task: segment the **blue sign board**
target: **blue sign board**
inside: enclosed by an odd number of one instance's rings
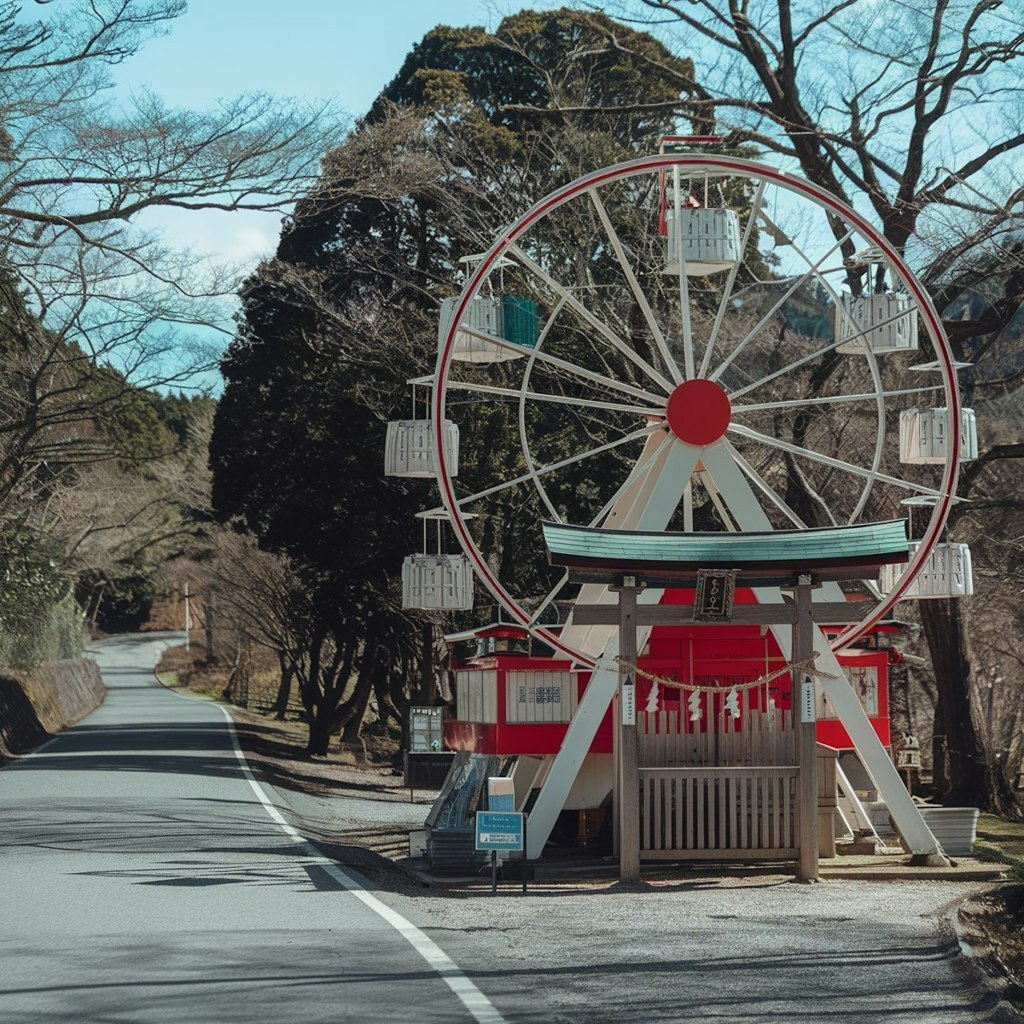
[[[523,813],[517,812],[478,811],[476,815],[476,824],[475,847],[478,850],[517,851],[523,849]]]

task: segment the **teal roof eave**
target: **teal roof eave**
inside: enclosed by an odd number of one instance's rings
[[[877,565],[907,561],[909,549],[904,519],[836,527],[744,533],[708,533],[650,532],[598,529],[543,522],[542,527],[552,564],[664,567],[673,569],[722,567],[770,569],[774,567],[833,565]]]

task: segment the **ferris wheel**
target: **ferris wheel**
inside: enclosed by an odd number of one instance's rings
[[[433,438],[457,437],[459,473],[449,443],[438,445],[433,462],[445,510],[471,568],[509,616],[579,663],[592,664],[596,655],[575,632],[547,628],[579,593],[546,562],[541,520],[608,529],[764,532],[906,518],[911,509],[911,559],[895,576],[865,584],[875,598],[867,615],[833,641],[837,650],[864,634],[901,599],[970,593],[970,561],[965,547],[942,542],[961,461],[977,452],[973,412],[961,408],[954,362],[936,310],[902,258],[866,220],[826,191],[790,174],[746,159],[708,154],[664,153],[595,171],[555,191],[528,210],[480,256],[471,258],[462,292],[443,307],[429,431]]]

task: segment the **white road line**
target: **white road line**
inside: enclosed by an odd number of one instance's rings
[[[372,895],[334,861],[324,857],[285,819],[264,791],[247,762],[241,748],[230,712],[222,704],[215,704],[227,721],[233,749],[245,778],[267,813],[310,859],[353,895],[401,934],[426,962],[445,982],[478,1024],[507,1024],[505,1019],[488,998],[459,968],[455,963],[430,937],[400,914]],[[199,699],[170,690],[174,695],[190,700]]]

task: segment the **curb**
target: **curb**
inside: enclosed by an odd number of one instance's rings
[[[877,871],[844,869],[821,871],[821,881],[837,880],[854,881],[910,881],[995,883],[1005,879],[1005,871],[994,872],[986,869],[972,869],[956,872],[942,873],[944,869],[916,870],[912,868],[903,870],[891,869],[884,869]]]

